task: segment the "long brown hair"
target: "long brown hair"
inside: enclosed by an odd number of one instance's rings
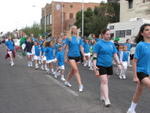
[[[140,41],[144,41],[144,37],[141,35],[141,32],[142,34],[146,26],[150,26],[150,24],[143,24],[140,28],[139,32],[135,39],[135,43],[139,43]]]

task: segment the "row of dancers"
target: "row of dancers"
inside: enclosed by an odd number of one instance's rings
[[[83,65],[89,67],[89,69],[93,70],[96,76],[100,78],[100,100],[104,101],[104,105],[108,108],[111,104],[109,97],[109,88],[108,86],[109,76],[113,75],[113,60],[117,64],[117,68],[119,73],[119,79],[126,79],[126,75],[127,67],[129,59],[130,52],[129,51],[129,44],[122,44],[119,48],[119,52],[114,43],[110,41],[110,33],[109,29],[105,29],[102,33],[102,39],[100,39],[96,42],[92,40],[84,38],[84,40],[78,36],[78,30],[76,26],[72,26],[70,30],[70,36],[63,40],[60,38],[57,39],[57,43],[55,45],[55,40],[45,41],[34,41],[29,37],[25,43],[25,47],[24,49],[27,53],[28,65],[29,67],[33,66],[32,61],[34,59],[34,65],[37,70],[41,64],[41,69],[45,70],[49,73],[53,73],[56,79],[60,74],[62,80],[66,86],[71,87],[70,79],[75,75],[77,82],[79,86],[79,92],[82,92],[84,88],[78,67],[78,63],[81,62],[81,57],[82,55]],[[143,86],[150,88],[150,77],[149,79],[150,71],[150,65],[149,61],[150,61],[149,53],[148,49],[150,48],[150,25],[146,24],[142,25],[138,35],[136,39],[137,46],[133,60],[133,74],[134,72],[133,80],[137,83],[137,87],[131,105],[126,113],[136,113],[135,110],[137,103],[142,92]],[[68,62],[70,66],[70,70],[66,77],[64,76],[65,66],[65,62]],[[9,45],[6,41],[7,50],[10,57],[12,56],[11,51],[11,47],[12,43]],[[57,66],[54,72],[54,63],[57,62]]]

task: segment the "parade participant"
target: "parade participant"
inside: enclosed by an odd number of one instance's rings
[[[129,54],[128,59],[128,66],[131,67],[132,65],[130,63],[130,51],[132,47],[131,41],[132,40],[128,39],[125,41],[127,42],[122,45],[127,46],[127,50]]]
[[[35,40],[33,47],[32,48],[32,52],[34,56],[33,55],[35,64],[35,69],[38,69],[39,67],[39,63],[41,51],[41,48],[38,42],[36,41]]]
[[[47,71],[48,70],[46,62],[46,55],[45,54],[46,46],[47,40],[46,42],[45,40],[41,46],[41,68],[42,70],[46,70]]]
[[[65,69],[64,62],[64,56],[63,45],[59,45],[58,48],[58,52],[57,50],[56,56],[58,64],[57,68],[55,72],[55,78],[57,78],[58,74],[59,72],[61,76],[61,80],[64,81],[65,81],[64,74]]]
[[[135,40],[137,44],[134,56],[133,63],[133,71],[134,75],[133,77],[133,81],[137,83],[136,91],[135,92],[133,97],[132,102],[127,112],[128,113],[136,113],[135,111],[137,104],[139,101],[140,97],[142,94],[144,87],[148,87],[150,90],[150,24],[145,24],[141,26],[139,33]]]
[[[80,61],[81,57],[80,50],[85,60],[84,53],[82,45],[82,42],[80,37],[78,37],[77,28],[76,26],[72,26],[70,30],[70,38],[69,36],[66,40],[66,50],[68,50],[67,54],[68,58],[68,61],[71,67],[71,69],[67,76],[67,78],[65,84],[66,85],[70,87],[71,87],[71,83],[70,85],[69,80],[74,76],[76,77],[79,87],[79,92],[82,92],[83,90],[83,86],[81,78],[78,67],[78,62]]]
[[[7,48],[7,53],[5,58],[10,57],[10,65],[13,66],[14,66],[15,50],[15,46],[14,42],[10,36],[9,35],[7,42],[6,40],[5,44]]]
[[[83,43],[84,53],[85,57],[84,66],[88,66],[90,69],[90,48],[89,41],[85,36]]]
[[[129,52],[127,50],[127,46],[123,46],[122,51],[119,52],[119,56],[120,62],[121,62],[123,67],[121,68],[120,66],[120,71],[119,78],[122,79],[126,79],[126,73],[128,65],[127,66],[128,62]]]
[[[55,55],[56,55],[58,51],[58,48],[61,44],[62,46],[62,38],[58,38],[57,40],[56,38],[56,44],[54,46],[55,51]]]
[[[109,107],[111,105],[109,97],[109,91],[108,84],[109,76],[112,75],[113,75],[113,71],[112,66],[113,57],[114,57],[116,62],[120,65],[121,64],[118,57],[117,52],[117,50],[114,44],[110,40],[110,31],[107,29],[105,29],[102,33],[102,38],[104,39],[102,39],[96,43],[94,50],[94,56],[95,60],[97,57],[97,61],[95,67],[94,65],[94,70],[97,70],[95,74],[97,75],[95,76],[99,76],[100,80],[100,96],[101,100],[103,100],[106,107]]]
[[[46,61],[48,67],[48,71],[47,69],[48,73],[56,74],[54,72],[54,70],[53,62],[56,62],[55,56],[54,53],[55,55],[54,51],[54,47],[55,41],[53,40],[49,41],[51,42],[47,42],[45,51]]]
[[[25,51],[27,55],[28,67],[32,67],[33,63],[32,65],[32,56],[33,58],[32,52],[32,48],[34,44],[31,38],[29,37],[25,43],[26,46],[25,47],[24,51]]]

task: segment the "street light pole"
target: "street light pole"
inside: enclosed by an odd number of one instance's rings
[[[84,0],[82,0],[82,38],[84,35]]]
[[[63,28],[64,24],[64,20],[63,7],[63,0],[62,1],[62,6],[61,4],[62,14],[62,27],[61,25],[62,29],[62,34],[63,32],[63,30],[64,26]]]
[[[46,34],[46,6],[44,9],[45,21],[45,23],[44,30]]]

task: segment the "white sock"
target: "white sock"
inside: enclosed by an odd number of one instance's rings
[[[135,109],[137,105],[137,103],[134,103],[133,100],[129,109],[132,111],[135,111]]]
[[[54,72],[54,69],[52,67],[51,72]]]
[[[32,61],[30,61],[30,66],[32,66]]]
[[[47,65],[45,63],[45,69],[47,69]]]
[[[64,75],[61,75],[61,78],[64,78]]]

